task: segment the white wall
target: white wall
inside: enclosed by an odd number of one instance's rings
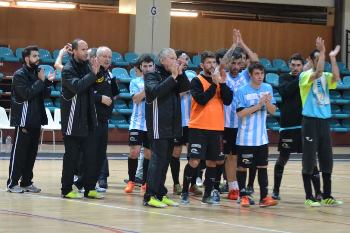
[[[161,49],[170,46],[170,14],[171,4],[170,0],[136,0],[136,16],[131,15],[130,22],[130,31],[134,31],[134,33],[130,33],[129,45],[129,49],[134,51],[139,54],[144,53],[153,53],[157,54]],[[156,9],[152,11],[153,3]],[[154,17],[152,14],[153,11]]]

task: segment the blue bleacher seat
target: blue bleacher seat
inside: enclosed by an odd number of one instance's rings
[[[4,74],[0,72],[0,80],[1,82],[4,76]]]
[[[341,107],[338,105],[336,105],[332,104],[331,106],[331,110],[333,117],[337,118],[338,119],[344,119],[350,117],[350,114],[347,113],[342,111]]]
[[[128,87],[124,84],[122,83],[120,83],[118,84],[120,92],[123,93],[129,93],[129,91]]]
[[[114,112],[115,112],[125,115],[131,115],[132,111],[125,102],[125,101],[119,99],[115,102],[114,106],[114,110],[113,108]]]
[[[125,56],[125,61],[129,63],[129,64],[133,64],[136,63],[137,60],[139,56],[137,53],[133,52],[127,52],[126,54],[125,52],[124,58]]]
[[[199,55],[194,55],[192,58],[192,62],[196,67],[200,67],[199,66],[201,62],[201,56]]]
[[[116,66],[127,66],[130,64],[124,60],[122,56],[119,52],[112,52],[112,64]]]
[[[53,74],[55,72],[54,68],[50,65],[39,65],[40,68],[44,69],[45,73],[46,78],[49,74]]]
[[[345,119],[343,120],[342,121],[342,125],[344,128],[348,128],[350,131],[350,119]]]
[[[350,114],[350,105],[344,105],[343,108],[343,113],[348,114]]]
[[[22,53],[24,49],[25,48],[17,48],[15,52],[15,56],[20,60],[18,61],[22,61]]]
[[[62,64],[65,64],[69,59],[69,57],[70,55],[66,53],[63,57],[62,60]],[[54,50],[52,56],[54,60],[56,60],[60,50],[59,49],[55,49],[57,50]]]
[[[336,132],[349,132],[349,129],[346,127],[345,127],[341,124],[340,123],[337,119],[330,119],[329,123],[331,131]]]
[[[274,87],[278,87],[279,83],[279,75],[275,73],[267,73],[265,79],[266,82],[270,84]]]
[[[341,75],[346,76],[350,75],[350,70],[346,68],[346,65],[342,62],[337,62],[339,69],[339,70],[341,74]]]
[[[272,117],[268,117],[267,120],[266,125],[267,123],[267,128],[268,128],[274,131],[278,131],[280,127],[279,123],[276,118]]]
[[[190,80],[198,75],[197,74],[194,70],[187,70],[185,71],[187,78],[188,76],[189,81]]]
[[[324,71],[327,72],[331,72],[332,68],[331,64],[329,62],[325,61],[324,67]]]
[[[272,62],[273,67],[278,69],[278,71],[286,73],[290,72],[290,69],[287,64],[283,59],[277,58],[278,59],[274,59]]]
[[[280,117],[280,115],[281,113],[279,108],[276,108],[276,110],[274,114],[271,114],[275,117]]]
[[[259,58],[259,62],[264,66],[266,74],[267,73],[269,72],[276,73],[278,72],[278,68],[273,67],[269,59],[265,58]]]
[[[113,77],[116,77],[117,80],[124,83],[130,83],[131,79],[131,78],[128,73],[126,69],[122,68],[113,68],[112,71]]]
[[[118,115],[113,114],[110,120],[110,123],[116,125],[117,128],[126,129],[130,128],[129,127],[129,125],[126,119],[123,115],[117,114]]]
[[[137,75],[136,76],[136,71],[134,67],[131,69],[130,68],[129,75],[131,78],[135,78]]]
[[[62,75],[60,70],[56,69],[55,72],[56,76],[55,74],[55,79],[57,80],[61,80],[62,79]]]
[[[19,58],[16,57],[11,49],[7,47],[0,47],[0,59],[7,62],[19,62]]]
[[[40,60],[42,63],[46,63],[53,64],[55,61],[56,60],[52,58],[50,51],[49,51],[45,49],[40,48],[39,51],[40,56]]]

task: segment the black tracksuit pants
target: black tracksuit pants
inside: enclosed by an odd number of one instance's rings
[[[24,187],[32,184],[33,173],[33,169],[37,154],[40,134],[40,128],[31,128],[15,127],[15,139],[12,146],[10,162],[9,169],[9,177],[7,181],[7,187],[11,188],[17,185],[20,178],[21,178],[21,182],[20,186]]]
[[[144,196],[144,201],[149,201],[150,197],[155,196],[160,200],[167,194],[167,190],[165,186],[166,175],[172,155],[174,147],[174,139],[159,139],[151,141],[151,145],[152,155],[149,164],[147,179],[147,188],[146,192]]]
[[[65,136],[63,137],[65,148],[65,153],[63,159],[63,165],[61,182],[63,187],[61,188],[62,196],[68,194],[72,189],[74,173],[80,155],[82,155],[82,162],[83,166],[81,171],[83,175],[82,183],[85,190],[85,197],[90,190],[94,190],[98,177],[102,162],[99,162],[98,154],[96,152],[96,147],[97,145],[96,140],[97,130],[93,130],[95,131],[89,133],[88,137],[80,137],[63,135]]]

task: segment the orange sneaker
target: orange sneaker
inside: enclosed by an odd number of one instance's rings
[[[124,190],[126,194],[127,193],[132,193],[135,187],[135,183],[131,181],[130,180],[127,184],[127,185]]]
[[[142,191],[146,191],[147,187],[147,184],[146,183],[142,185],[141,188]]]
[[[259,206],[262,207],[274,206],[278,204],[278,201],[269,196],[267,196],[262,200],[260,201]]]
[[[239,190],[230,190],[228,194],[227,198],[231,200],[237,200],[239,196]]]
[[[242,196],[240,202],[241,207],[249,207],[250,205],[250,201],[248,196]]]

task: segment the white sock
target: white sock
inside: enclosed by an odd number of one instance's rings
[[[239,190],[238,182],[237,181],[233,181],[234,188],[232,189]]]
[[[229,191],[236,189],[235,188],[234,182],[228,182]]]

